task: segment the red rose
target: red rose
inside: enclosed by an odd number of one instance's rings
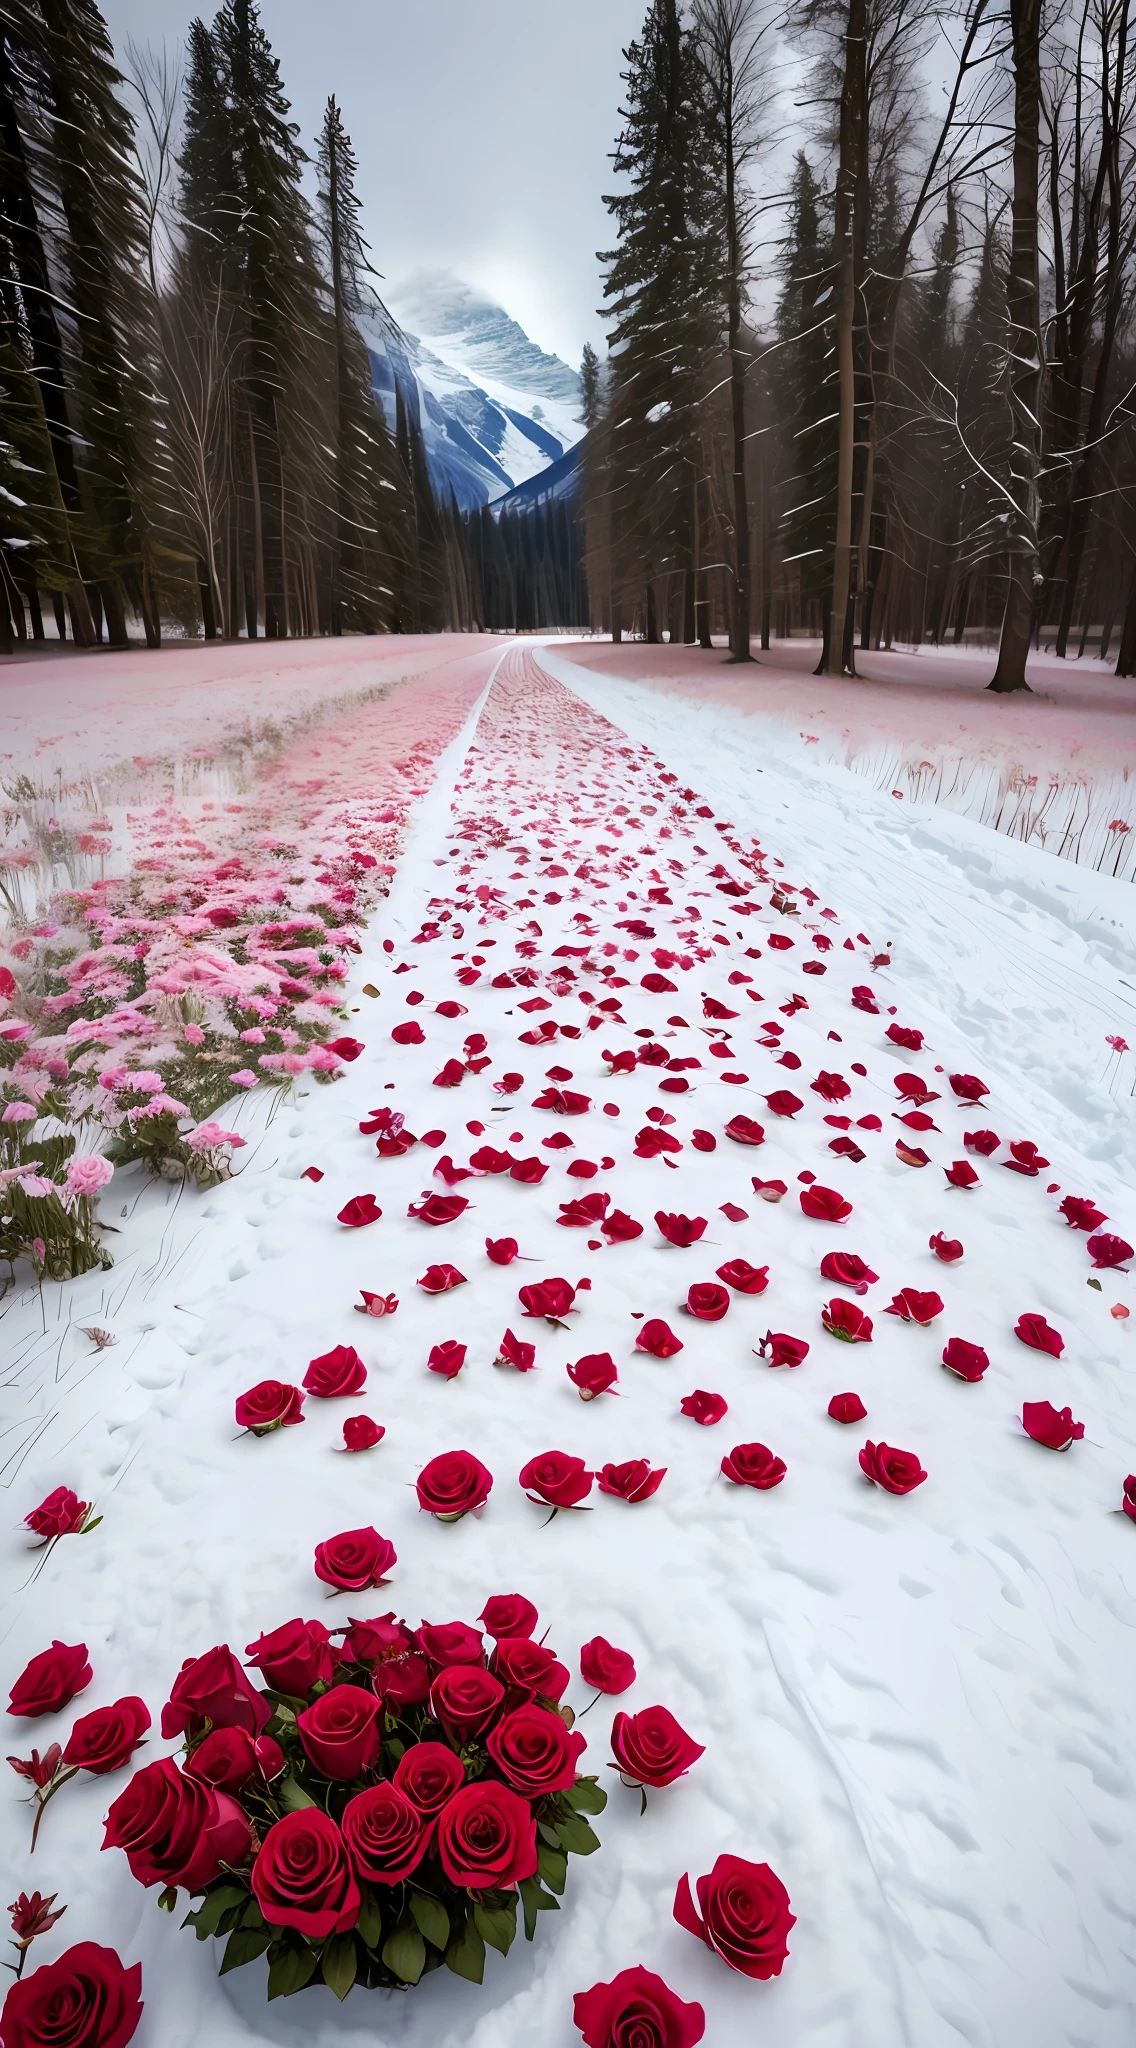
[[[721,1420],[728,1411],[728,1404],[720,1394],[698,1390],[683,1398],[680,1404],[680,1412],[704,1426],[710,1426]]]
[[[1091,1257],[1094,1270],[1120,1269],[1134,1256],[1133,1247],[1120,1237],[1111,1233],[1098,1233],[1088,1238],[1086,1248]]]
[[[353,1453],[367,1450],[375,1446],[385,1434],[385,1426],[376,1424],[368,1415],[361,1415],[344,1419],[343,1430],[345,1450]]]
[[[438,1226],[450,1223],[460,1217],[469,1205],[467,1198],[429,1194],[416,1206],[412,1204],[408,1206],[408,1215],[431,1225]]]
[[[430,1711],[450,1735],[463,1744],[481,1734],[494,1718],[504,1699],[505,1690],[500,1680],[480,1666],[462,1664],[445,1666],[434,1680],[430,1690]]]
[[[438,1822],[437,1845],[445,1875],[457,1887],[472,1889],[505,1889],[535,1874],[537,1867],[536,1826],[529,1803],[508,1788],[491,1780],[482,1780],[460,1788],[442,1809]]]
[[[327,1398],[352,1395],[362,1391],[367,1379],[367,1368],[353,1346],[340,1344],[327,1353],[312,1359],[302,1382],[306,1391],[316,1397]]]
[[[800,1365],[808,1354],[810,1348],[807,1342],[796,1338],[786,1333],[767,1332],[758,1347],[757,1356],[767,1357],[771,1367],[785,1366],[791,1369]]]
[[[526,1372],[533,1369],[535,1362],[535,1344],[517,1339],[511,1329],[507,1328],[499,1346],[498,1357],[493,1361],[497,1365],[505,1364],[511,1365],[520,1372]]]
[[[730,1307],[730,1295],[727,1288],[714,1282],[694,1283],[689,1289],[685,1306],[687,1313],[701,1320],[718,1321],[724,1317]]]
[[[430,1350],[427,1363],[429,1371],[450,1380],[455,1379],[464,1366],[467,1353],[466,1345],[456,1340],[444,1340],[434,1345]]]
[[[441,1454],[430,1460],[419,1475],[416,1488],[420,1509],[433,1514],[441,1521],[451,1522],[484,1505],[493,1485],[492,1474],[469,1452],[463,1449]]]
[[[344,1641],[343,1655],[346,1661],[361,1663],[371,1671],[371,1683],[376,1696],[397,1712],[403,1706],[420,1704],[428,1698],[430,1680],[428,1663],[404,1625],[394,1623],[393,1614],[363,1623],[353,1619]]]
[[[527,1638],[503,1638],[495,1647],[491,1669],[512,1692],[539,1696],[558,1702],[569,1684],[569,1672],[550,1649]]]
[[[913,1028],[899,1026],[894,1022],[888,1026],[885,1036],[893,1043],[907,1050],[918,1051],[922,1049],[923,1041],[923,1032]]]
[[[1086,1198],[1066,1196],[1060,1205],[1060,1212],[1070,1227],[1086,1231],[1093,1231],[1102,1223],[1108,1220],[1105,1212],[1100,1211],[1092,1201]]]
[[[270,1829],[252,1867],[251,1886],[266,1921],[271,1925],[292,1927],[310,1941],[321,1941],[330,1935],[349,1931],[355,1924],[362,1902],[340,1827],[321,1808],[314,1807],[284,1814]]]
[[[490,1597],[479,1617],[488,1633],[498,1639],[505,1637],[532,1637],[539,1619],[538,1611],[531,1601],[518,1594]]]
[[[933,1319],[942,1312],[944,1304],[938,1294],[932,1291],[924,1292],[911,1288],[905,1288],[896,1294],[885,1312],[908,1322],[913,1322],[922,1327],[928,1327]]]
[[[83,1768],[95,1775],[109,1774],[123,1767],[140,1744],[151,1723],[151,1716],[144,1702],[136,1696],[128,1696],[79,1718],[76,1722],[63,1752],[63,1762],[69,1766]]]
[[[223,1645],[214,1647],[199,1658],[188,1658],[183,1664],[161,1715],[161,1733],[164,1740],[185,1732],[196,1733],[207,1719],[216,1727],[241,1726],[255,1737],[260,1734],[271,1716],[270,1704],[256,1691],[230,1649]]]
[[[999,1136],[991,1130],[985,1129],[972,1132],[964,1132],[964,1145],[966,1149],[985,1157],[991,1156],[998,1148],[1001,1142]]]
[[[768,1287],[768,1267],[754,1267],[748,1260],[739,1257],[725,1263],[717,1269],[717,1278],[735,1290],[748,1295],[759,1295]]]
[[[878,1276],[858,1255],[836,1252],[830,1252],[823,1257],[820,1266],[821,1277],[840,1286],[846,1286],[859,1295],[865,1293],[869,1284],[878,1280]]]
[[[184,1767],[186,1775],[203,1781],[217,1790],[237,1794],[258,1771],[256,1747],[251,1736],[243,1729],[229,1728],[212,1730],[187,1760]]]
[[[660,1211],[654,1217],[661,1235],[670,1243],[679,1248],[687,1248],[702,1237],[707,1225],[707,1219],[702,1217],[691,1218],[681,1214]]]
[[[415,1634],[415,1639],[419,1647],[435,1669],[458,1664],[474,1664],[484,1667],[486,1660],[482,1633],[460,1620],[445,1624],[423,1624]]]
[[[247,1661],[260,1670],[266,1684],[274,1690],[295,1697],[303,1697],[318,1683],[331,1679],[335,1661],[328,1630],[318,1621],[307,1622],[297,1618],[261,1636],[245,1648]]]
[[[249,1854],[251,1835],[248,1820],[235,1800],[197,1778],[182,1774],[170,1757],[150,1764],[137,1771],[109,1809],[102,1849],[123,1848],[133,1877],[144,1886],[181,1886],[191,1892],[201,1891],[219,1875],[223,1865],[239,1866]]]
[[[354,1228],[363,1227],[381,1219],[382,1213],[373,1194],[368,1193],[349,1200],[337,1215],[337,1220],[347,1227]]]
[[[578,1390],[582,1400],[589,1401],[609,1390],[616,1384],[618,1377],[617,1369],[609,1352],[588,1355],[566,1366],[568,1376]]]
[[[970,1102],[978,1101],[989,1092],[989,1086],[973,1075],[965,1074],[953,1074],[948,1077],[952,1090],[961,1101]]]
[[[869,1440],[859,1453],[859,1463],[866,1476],[874,1483],[890,1493],[901,1495],[907,1494],[925,1481],[928,1475],[922,1468],[916,1454]]]
[[[297,1387],[274,1380],[265,1380],[238,1397],[235,1406],[235,1417],[238,1427],[260,1436],[282,1427],[294,1426],[304,1421],[302,1410],[304,1395]]]
[[[942,1354],[942,1364],[957,1376],[971,1383],[979,1382],[989,1367],[989,1357],[982,1347],[958,1338],[950,1338]]]
[[[574,1997],[573,2018],[587,2048],[694,2048],[705,2033],[705,2014],[701,2004],[683,2002],[661,1978],[640,1965],[620,1971],[610,1983],[598,1984]]]
[[[492,1263],[503,1266],[510,1264],[517,1258],[519,1251],[518,1241],[512,1238],[491,1239],[486,1237],[485,1244],[486,1254]]]
[[[530,1284],[519,1289],[518,1297],[526,1316],[535,1318],[544,1317],[553,1327],[568,1314],[574,1312],[573,1306],[576,1289],[563,1278],[552,1278],[544,1282]]]
[[[93,1674],[85,1644],[70,1646],[54,1639],[51,1648],[32,1658],[16,1681],[10,1693],[9,1713],[30,1718],[59,1711],[90,1683]]]
[[[359,1591],[384,1583],[397,1561],[397,1555],[390,1541],[370,1526],[338,1534],[316,1546],[314,1558],[315,1575],[323,1582],[341,1590]]]
[[[390,1885],[402,1882],[420,1863],[430,1843],[434,1826],[393,1783],[385,1783],[369,1788],[351,1798],[343,1812],[341,1827],[356,1874],[376,1883]]]
[[[758,1146],[764,1142],[764,1129],[761,1125],[746,1115],[738,1114],[725,1126],[725,1135],[737,1143],[749,1146]]]
[[[1084,1424],[1073,1420],[1071,1408],[1056,1409],[1047,1401],[1024,1403],[1022,1413],[1023,1427],[1031,1439],[1051,1449],[1059,1451],[1067,1450],[1073,1441],[1081,1440],[1084,1435]]]
[[[711,1872],[696,1881],[698,1908],[694,1906],[687,1874],[679,1882],[673,1908],[675,1921],[722,1957],[729,1967],[753,1979],[766,1980],[779,1974],[788,1955],[788,1935],[795,1922],[786,1888],[767,1864],[755,1864],[732,1854],[719,1855]]]
[[[326,1049],[332,1052],[340,1059],[348,1063],[354,1062],[365,1049],[364,1043],[348,1035],[344,1035],[326,1042]]]
[[[751,1487],[756,1490],[769,1490],[781,1483],[785,1476],[787,1468],[784,1460],[777,1456],[765,1445],[758,1443],[736,1445],[722,1461],[720,1468],[724,1476],[734,1484]]]
[[[26,1527],[45,1541],[71,1533],[81,1533],[91,1504],[80,1500],[73,1490],[60,1486],[47,1496],[42,1503],[24,1518]]]
[[[552,1450],[530,1460],[519,1473],[519,1482],[533,1504],[545,1503],[554,1509],[578,1507],[591,1490],[595,1474],[585,1467],[583,1459],[560,1451]]]
[[[942,1262],[953,1263],[962,1258],[964,1249],[961,1241],[947,1239],[942,1232],[938,1232],[929,1239],[929,1247]]]
[[[432,1740],[415,1743],[404,1752],[395,1769],[393,1783],[425,1818],[434,1818],[463,1781],[464,1771],[460,1758],[446,1745]]]
[[[652,1318],[645,1321],[637,1334],[634,1348],[659,1358],[669,1358],[681,1351],[683,1345],[666,1322],[658,1318]]]
[[[802,1190],[799,1198],[802,1211],[809,1218],[835,1223],[842,1223],[852,1211],[853,1205],[837,1191],[815,1184]]]
[[[822,1309],[821,1317],[824,1327],[833,1335],[842,1341],[851,1343],[872,1341],[873,1324],[871,1318],[854,1304],[839,1298],[835,1298]]]
[[[430,1264],[423,1276],[418,1280],[417,1285],[424,1291],[431,1294],[437,1294],[452,1290],[458,1286],[466,1283],[466,1277],[451,1263]]]
[[[640,1502],[653,1496],[661,1484],[667,1468],[652,1470],[648,1459],[633,1459],[617,1465],[610,1463],[604,1465],[598,1477],[599,1490],[603,1493],[616,1496],[630,1503]]]
[[[1124,1482],[1122,1500],[1122,1512],[1131,1519],[1136,1520],[1136,1475],[1128,1475]]]
[[[1021,1341],[1031,1347],[1058,1358],[1064,1350],[1064,1339],[1058,1331],[1048,1324],[1044,1316],[1038,1313],[1027,1313],[1020,1316],[1015,1326],[1015,1333]]]
[[[580,1656],[581,1676],[586,1684],[605,1694],[617,1695],[627,1690],[636,1679],[636,1668],[631,1654],[613,1646],[601,1635],[582,1645]]]
[[[9,1986],[0,2021],[0,2033],[6,2048],[125,2048],[135,2035],[143,2011],[141,1963],[125,1967],[116,1952],[87,1941],[72,1946],[55,1962],[40,1966],[28,1977]]]
[[[849,1424],[864,1419],[867,1411],[860,1397],[853,1391],[832,1396],[827,1411],[830,1417],[843,1424]]]
[[[558,1712],[533,1704],[524,1704],[505,1716],[488,1734],[485,1746],[507,1783],[530,1801],[571,1788],[575,1781],[579,1756],[587,1746],[585,1736],[568,1730]]]
[[[839,1073],[821,1070],[816,1078],[810,1085],[811,1090],[817,1093],[826,1101],[841,1101],[851,1094],[851,1087]]]
[[[620,1712],[614,1718],[611,1738],[614,1760],[624,1779],[641,1786],[664,1788],[686,1773],[704,1752],[704,1746],[696,1744],[664,1706],[652,1706],[633,1716]]]

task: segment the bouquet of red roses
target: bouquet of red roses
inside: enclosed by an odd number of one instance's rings
[[[110,1808],[103,1847],[122,1847],[139,1882],[163,1887],[159,1904],[173,1911],[179,1886],[204,1897],[187,1918],[200,1939],[227,1937],[222,1973],[267,1954],[269,1999],[324,1981],[342,2000],[352,1986],[404,1988],[443,1964],[459,1975],[481,1983],[487,1944],[506,1955],[516,1934],[518,1899],[530,1940],[540,1911],[557,1909],[570,1854],[589,1854],[600,1845],[584,1815],[601,1812],[607,1799],[594,1778],[576,1775],[584,1737],[572,1731],[572,1709],[559,1705],[570,1675],[551,1650],[532,1640],[537,1610],[518,1594],[490,1600],[481,1618],[495,1645],[487,1655],[482,1632],[460,1621],[413,1629],[390,1614],[330,1632],[319,1622],[294,1620],[249,1645],[246,1654],[265,1682],[258,1690],[232,1651],[222,1645],[184,1664],[162,1715],[162,1736],[186,1735],[184,1766],[169,1757],[141,1768]]]

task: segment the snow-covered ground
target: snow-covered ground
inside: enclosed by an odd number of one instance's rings
[[[363,938],[346,1003],[366,1050],[334,1087],[232,1107],[247,1141],[238,1179],[204,1197],[119,1176],[104,1199],[115,1269],[0,1303],[8,1398],[5,1658],[12,1677],[55,1637],[89,1646],[94,1680],[62,1715],[7,1724],[15,1754],[60,1738],[93,1705],[140,1693],[156,1726],[184,1658],[305,1616],[346,1620],[312,1575],[313,1545],[338,1530],[373,1523],[399,1552],[390,1588],[351,1599],[351,1612],[474,1621],[489,1594],[520,1591],[536,1602],[583,1709],[579,1646],[599,1633],[635,1656],[636,1685],[588,1711],[585,1762],[611,1789],[597,1857],[573,1861],[563,1908],[474,1988],[441,1970],[408,1996],[315,1991],[266,2007],[263,1963],[218,1979],[215,1945],[195,1943],[100,1845],[102,1816],[124,1778],[75,1780],[48,1808],[34,1860],[14,1777],[3,1865],[12,1890],[59,1891],[68,1918],[34,1949],[33,1963],[91,1938],[144,1965],[142,2048],[324,2048],[382,2038],[409,2048],[570,2048],[572,1993],[641,1962],[706,2009],[708,2044],[778,2048],[1129,2048],[1136,1997],[1130,1862],[1136,1684],[1136,1532],[1119,1508],[1136,1455],[1132,1279],[1092,1264],[1057,1208],[1066,1195],[1090,1197],[1133,1242],[1131,1059],[1106,1041],[1136,1042],[1132,890],[938,810],[910,811],[722,707],[690,705],[543,649],[483,650],[485,692],[416,807],[391,893]],[[769,1984],[736,1977],[671,1919],[677,1879],[706,1873],[721,1851],[773,1865],[797,1915],[785,1971]],[[259,1440],[236,1434],[233,1400],[262,1378],[301,1382],[311,1357],[355,1343],[370,1369],[363,1396],[307,1403],[305,1424]],[[612,1712],[668,1706],[706,1754],[645,1811],[608,1766]],[[600,1495],[546,1523],[517,1484],[525,1460],[554,1446],[601,1465],[642,1456],[667,1475],[640,1505]],[[495,1475],[485,1513],[446,1527],[418,1511],[413,1482],[428,1457],[463,1445]],[[60,1483],[96,1499],[101,1527],[60,1543],[37,1579],[20,1517]],[[548,1165],[539,1185],[481,1172],[454,1183],[469,1207],[436,1229],[406,1212],[485,1145]],[[739,1257],[770,1270],[764,1294],[732,1291],[722,1321],[685,1314],[687,1290]],[[928,1479],[904,1497],[870,1486],[856,1455],[867,1438],[917,1452]],[[759,1441],[786,1460],[785,1482],[768,1492],[731,1486],[718,1470],[733,1445]],[[602,1192],[644,1227],[625,1243],[558,1222],[562,1205]],[[357,1126],[383,1105],[445,1141],[382,1159]],[[1046,1400],[1084,1423],[1084,1439],[1057,1455],[1024,1435],[1022,1402]],[[517,1288],[556,1275],[578,1288],[566,1329],[524,1319]],[[564,1365],[605,1350],[618,1366],[618,1390],[580,1404]],[[871,1343],[841,1346],[819,1319],[835,1296],[874,1318]],[[821,1258],[854,1252],[879,1276],[861,1297],[820,1277]],[[968,1385],[938,1363],[951,1336],[985,1347],[990,1370]],[[343,1416],[363,1409],[387,1430],[374,1451],[338,1456]],[[938,1293],[944,1306],[927,1329],[885,1313],[901,1288]],[[773,1371],[754,1351],[768,1329],[808,1341],[803,1364]],[[433,1079],[482,1032],[489,1063],[450,1091]],[[665,1361],[633,1348],[645,1318],[665,1319],[684,1347]],[[842,1225],[802,1213],[811,1178],[853,1203]],[[1022,1314],[1042,1315],[1065,1339],[1059,1360],[1014,1336]],[[679,1250],[656,1230],[655,1211],[707,1219],[701,1239]],[[537,1344],[535,1372],[493,1366],[506,1327]],[[615,1071],[604,1056],[653,1044],[686,1066]],[[430,1346],[453,1337],[469,1348],[456,1381],[426,1371]],[[696,1388],[723,1394],[729,1413],[701,1428],[678,1404]],[[903,1125],[898,1076],[916,1074],[932,1129]],[[336,1212],[367,1191],[384,1211],[374,1227],[343,1229]],[[467,1276],[460,1290],[429,1296],[415,1283],[443,1259]],[[829,1419],[829,1398],[854,1388],[868,1411],[859,1427]],[[359,1289],[399,1295],[394,1317],[356,1316]],[[1009,1141],[1041,1148],[1037,1174],[1006,1171]],[[578,1115],[534,1106],[549,1087],[587,1098]],[[492,1264],[484,1243],[507,1235],[531,1263]],[[725,1134],[739,1114],[764,1127],[759,1147]],[[981,1102],[956,1100],[948,1075],[987,1083]],[[890,1022],[926,1034],[919,1051],[888,1044]],[[966,1247],[949,1265],[928,1248],[939,1231]],[[963,1145],[981,1127],[1003,1141],[989,1157]],[[954,1160],[977,1168],[978,1187],[948,1186]],[[803,1106],[779,1117],[764,1098],[787,1089]],[[98,1325],[117,1341],[96,1354],[81,1329]],[[753,1177],[787,1187],[779,1203],[754,1194]],[[391,1039],[417,1020],[423,1043]]]

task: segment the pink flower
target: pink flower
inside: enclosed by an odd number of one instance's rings
[[[0,1119],[3,1123],[10,1124],[35,1121],[39,1113],[35,1106],[25,1101],[16,1101],[10,1103],[6,1106]]]
[[[185,1141],[190,1150],[198,1155],[223,1145],[230,1145],[238,1148],[245,1147],[246,1141],[238,1134],[224,1129],[213,1120],[202,1124],[187,1135]]]
[[[86,1155],[69,1160],[66,1169],[66,1180],[69,1191],[74,1195],[90,1197],[96,1195],[113,1177],[114,1169],[110,1161],[98,1155]]]
[[[244,1089],[248,1089],[257,1086],[257,1076],[250,1070],[246,1068],[235,1071],[228,1076],[230,1083]]]

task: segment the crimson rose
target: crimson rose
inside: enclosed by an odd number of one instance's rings
[[[252,1665],[259,1668],[267,1686],[276,1691],[295,1697],[306,1696],[316,1684],[330,1679],[334,1668],[335,1656],[327,1629],[318,1621],[306,1622],[297,1618],[261,1636],[246,1648],[246,1657]]]
[[[456,1886],[472,1889],[505,1889],[537,1873],[536,1825],[529,1803],[508,1788],[491,1780],[482,1780],[462,1786],[442,1809],[437,1826],[437,1846],[446,1877]]]
[[[293,1928],[311,1941],[320,1941],[333,1934],[348,1932],[355,1924],[361,1907],[361,1898],[341,1831],[334,1820],[318,1806],[284,1814],[269,1830],[250,1873],[252,1889],[267,1923]]]
[[[70,1646],[54,1639],[51,1647],[31,1659],[11,1689],[8,1713],[30,1718],[59,1711],[90,1683],[93,1674],[85,1644]]]
[[[583,1459],[560,1451],[552,1450],[530,1460],[520,1471],[519,1482],[534,1505],[543,1503],[555,1509],[579,1507],[592,1488],[594,1473],[586,1468]]]
[[[238,1398],[235,1405],[235,1418],[239,1428],[251,1431],[254,1435],[261,1436],[277,1429],[302,1423],[305,1419],[302,1412],[304,1394],[292,1385],[270,1379],[259,1383]]]
[[[539,1620],[538,1611],[530,1600],[519,1594],[493,1596],[488,1600],[480,1616],[488,1633],[496,1638],[509,1637],[531,1637]]]
[[[223,1866],[239,1866],[249,1854],[251,1832],[247,1819],[235,1800],[199,1779],[181,1774],[172,1758],[164,1758],[139,1769],[109,1809],[102,1848],[123,1848],[133,1876],[143,1885],[182,1886],[190,1892],[201,1891],[219,1875]]]
[[[585,1736],[568,1730],[558,1712],[529,1703],[506,1715],[489,1733],[485,1745],[508,1785],[531,1801],[552,1793],[567,1790],[574,1784],[579,1756],[587,1746]]]
[[[385,1783],[365,1789],[348,1802],[342,1817],[342,1829],[354,1869],[361,1876],[373,1882],[390,1885],[402,1882],[419,1865],[430,1843],[434,1827],[395,1784]]]
[[[688,1876],[684,1875],[678,1884],[673,1909],[677,1924],[699,1937],[735,1971],[764,1981],[780,1973],[788,1954],[787,1936],[795,1922],[786,1888],[767,1864],[755,1864],[732,1854],[720,1854],[709,1874],[696,1880],[698,1908],[693,1903]]]
[[[504,1638],[497,1643],[492,1662],[492,1670],[510,1688],[559,1702],[569,1682],[569,1673],[551,1650],[526,1638]]]
[[[197,1658],[188,1658],[183,1664],[161,1715],[161,1735],[167,1740],[180,1733],[199,1733],[206,1719],[215,1727],[242,1727],[255,1737],[261,1733],[271,1716],[270,1705],[252,1685],[230,1648],[220,1644]]]
[[[419,1475],[416,1490],[420,1508],[435,1515],[441,1521],[452,1522],[484,1505],[493,1486],[493,1477],[473,1454],[464,1449],[441,1454],[430,1460]]]
[[[928,1475],[922,1468],[916,1454],[869,1440],[859,1454],[860,1467],[868,1478],[885,1490],[898,1495],[907,1494],[925,1481]]]
[[[371,1526],[362,1528],[343,1532],[316,1546],[313,1568],[318,1579],[340,1590],[360,1591],[383,1583],[398,1560],[392,1543]]]
[[[681,2000],[661,1978],[640,1965],[619,1972],[609,1984],[598,1984],[574,1997],[573,2018],[587,2048],[694,2048],[706,2032],[703,2006]]]
[[[498,1679],[479,1666],[461,1664],[444,1667],[432,1684],[430,1695],[430,1704],[433,1715],[458,1742],[464,1744],[482,1733],[495,1716],[504,1698],[504,1687]]]
[[[635,1784],[659,1788],[669,1785],[686,1772],[704,1753],[704,1747],[695,1743],[665,1707],[654,1705],[633,1716],[620,1712],[615,1716],[611,1739],[614,1759],[622,1777]]]
[[[308,1393],[321,1398],[354,1395],[362,1390],[367,1381],[367,1368],[353,1346],[340,1344],[327,1353],[312,1359],[304,1377],[303,1386]]]
[[[460,1758],[445,1744],[433,1741],[423,1741],[408,1747],[396,1767],[392,1781],[421,1815],[434,1818],[463,1781],[464,1773]]]
[[[781,1483],[785,1476],[787,1468],[784,1461],[766,1446],[759,1443],[737,1445],[721,1462],[721,1471],[732,1483],[760,1490],[768,1490]]]
[[[37,1968],[31,1976],[10,1985],[0,2019],[0,2035],[6,2048],[126,2048],[137,2030],[144,2004],[141,1998],[142,1964],[124,1966],[116,1952],[87,1941],[72,1946],[56,1961]]]
[[[200,1779],[217,1789],[235,1794],[257,1773],[257,1745],[243,1728],[213,1729],[188,1758],[184,1767],[187,1775]],[[273,1738],[262,1738],[271,1744]]]
[[[582,1645],[580,1661],[581,1675],[585,1683],[606,1694],[621,1694],[635,1681],[636,1673],[634,1661],[630,1654],[613,1646],[601,1635]]]
[[[376,1763],[381,1749],[382,1735],[381,1708],[375,1695],[352,1684],[335,1685],[297,1716],[297,1726],[305,1752],[318,1770],[336,1783],[355,1780]]]
[[[110,1774],[125,1765],[151,1725],[150,1714],[144,1702],[136,1696],[130,1696],[78,1718],[62,1755],[66,1765],[87,1769],[94,1775]]]

